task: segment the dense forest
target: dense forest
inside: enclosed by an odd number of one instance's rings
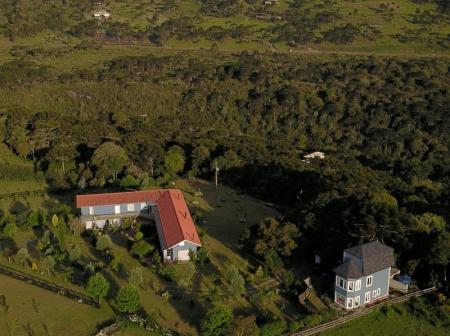
[[[0,66],[0,139],[17,155],[34,161],[36,169],[43,172],[54,189],[77,190],[103,187],[127,189],[169,185],[176,175],[210,178],[216,165],[220,168],[220,180],[280,206],[285,216],[281,225],[295,225],[296,239],[290,263],[295,263],[295,255],[320,253],[326,270],[336,263],[344,247],[377,238],[396,248],[399,266],[421,283],[443,285],[450,258],[450,123],[448,116],[450,101],[449,63],[445,60],[431,59],[404,60],[368,57],[305,60],[283,55],[266,55],[243,53],[236,56],[213,55],[198,60],[187,55],[169,56],[123,57],[107,62],[97,69],[63,73],[30,62],[14,61]],[[302,156],[314,151],[325,152],[325,159],[306,162]],[[272,252],[289,256],[287,252],[274,246]]]

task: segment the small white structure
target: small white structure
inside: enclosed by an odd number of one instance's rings
[[[320,159],[324,159],[325,158],[325,154],[323,152],[319,152],[317,151],[315,152],[314,152],[310,154],[304,156],[305,159],[307,160],[312,159],[316,159],[316,158]]]
[[[325,158],[325,154],[323,152],[319,152],[317,151],[310,154],[306,155],[303,156],[304,160],[301,160],[304,162],[309,164],[311,159],[319,159],[321,160]]]
[[[107,19],[109,18],[111,14],[105,10],[100,10],[95,12],[94,11],[93,15],[95,18],[100,19]]]

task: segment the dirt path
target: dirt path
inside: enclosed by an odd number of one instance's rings
[[[231,54],[240,53],[246,51],[256,51],[269,52],[277,54],[310,55],[332,55],[355,56],[370,56],[393,57],[422,58],[450,58],[450,54],[421,53],[405,52],[394,52],[390,53],[386,52],[360,51],[329,50],[325,50],[309,48],[301,49],[292,49],[287,51],[276,48],[258,50],[252,49],[234,49],[219,47],[218,52],[224,54]],[[110,45],[144,47],[153,50],[162,52],[167,51],[177,51],[181,52],[185,51],[210,52],[209,49],[201,47],[182,47],[164,46],[160,47],[148,43],[140,42],[132,43],[134,42],[101,42],[105,45]]]

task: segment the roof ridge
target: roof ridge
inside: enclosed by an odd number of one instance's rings
[[[178,212],[176,208],[175,207],[174,201],[172,197],[172,189],[168,189],[169,199],[170,197],[171,202],[170,202],[175,214],[176,219],[178,223],[178,228],[180,233],[183,238],[184,240],[185,238],[185,236],[181,227],[181,223],[179,218],[178,216]]]

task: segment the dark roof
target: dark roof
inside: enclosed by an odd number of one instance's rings
[[[342,264],[335,268],[335,272],[339,275],[349,278],[357,278],[374,273],[383,269],[393,266],[395,262],[394,253],[393,249],[377,241],[372,242],[349,248],[343,251],[347,256]]]
[[[163,249],[170,248],[179,243],[186,240],[196,245],[201,246],[201,242],[185,200],[183,194],[180,190],[172,189],[166,189],[162,190],[154,190],[97,194],[81,195],[76,195],[76,204],[77,208],[92,206],[122,204],[129,203],[150,202],[155,203],[158,210],[160,220],[157,225],[161,224],[161,233],[162,231],[161,244]]]
[[[334,269],[335,273],[343,277],[353,279],[358,278],[362,276],[360,267],[356,261],[352,259],[349,259]]]

